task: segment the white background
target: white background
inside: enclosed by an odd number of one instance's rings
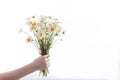
[[[51,78],[76,79],[100,79],[115,80],[119,80],[119,69],[120,39],[120,1],[114,0],[0,0],[0,72],[4,72],[12,70],[23,66],[29,63],[35,59],[38,55],[37,51],[36,50],[33,46],[32,44],[27,44],[25,41],[26,36],[23,34],[19,34],[18,32],[21,27],[24,23],[25,18],[32,15],[45,15],[52,16],[57,18],[61,21],[63,26],[66,31],[66,34],[63,41],[61,42],[57,42],[51,50],[50,53],[51,54],[50,69],[49,67],[50,73],[47,79]],[[22,80],[36,80],[40,78],[39,76],[38,78],[38,72],[35,72],[21,79]]]

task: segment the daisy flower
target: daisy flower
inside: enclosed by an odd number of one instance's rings
[[[29,35],[26,39],[27,44],[28,43],[32,42],[32,39]]]

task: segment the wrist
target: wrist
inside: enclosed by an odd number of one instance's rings
[[[33,63],[35,62],[33,62],[29,64],[29,66],[33,72],[38,70],[37,69],[37,68],[35,64]]]
[[[38,65],[38,63],[37,65],[34,61],[30,64],[32,68],[34,71],[40,70],[40,67]]]

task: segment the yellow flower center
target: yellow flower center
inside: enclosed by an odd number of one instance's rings
[[[35,16],[32,16],[32,18],[35,18]]]
[[[53,30],[56,28],[52,27],[50,29],[51,31],[55,31]]]
[[[32,41],[31,37],[28,37],[26,40],[27,43],[30,43]]]
[[[45,19],[46,18],[42,17],[41,20],[44,21]]]
[[[29,37],[27,41],[30,42],[31,40]]]
[[[42,33],[41,31],[39,34],[39,35],[41,38],[43,34]]]
[[[36,22],[32,22],[32,27],[35,27],[36,26]]]

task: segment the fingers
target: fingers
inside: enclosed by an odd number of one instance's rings
[[[51,65],[48,63],[47,66],[47,68]]]
[[[50,65],[49,60],[51,59],[49,57],[51,56],[48,54],[46,55],[44,55],[46,63],[46,67],[47,69]]]
[[[44,56],[46,61],[49,62],[50,58],[49,57],[50,55],[49,54]]]
[[[51,56],[48,54],[43,57],[48,58]]]
[[[51,60],[48,58],[46,58],[45,61],[48,62]]]
[[[49,59],[46,59],[46,64],[49,65],[50,61],[49,63]]]

